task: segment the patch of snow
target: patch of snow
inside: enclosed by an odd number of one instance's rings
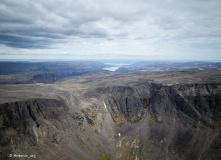
[[[119,138],[121,135],[119,132],[118,134]]]
[[[107,108],[107,107],[104,101],[104,107]]]

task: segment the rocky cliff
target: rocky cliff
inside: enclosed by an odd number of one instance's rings
[[[144,159],[155,160],[165,159],[176,160],[215,160],[221,159],[221,127],[220,123],[221,119],[221,74],[219,71],[207,72],[143,72],[109,75],[101,75],[97,77],[86,76],[82,78],[79,77],[54,84],[44,84],[44,86],[33,85],[29,86],[24,89],[24,85],[19,86],[1,86],[1,92],[12,96],[7,100],[4,95],[0,95],[1,104],[0,107],[0,153],[1,159],[10,159],[10,155],[16,159],[16,155],[25,155],[34,156],[38,159],[99,159],[140,160]],[[33,93],[27,96],[28,89],[33,87]],[[17,96],[22,92],[25,96]],[[14,90],[18,90],[16,94]],[[14,101],[10,100],[14,97]]]
[[[135,87],[126,87],[114,88],[107,100],[106,106],[109,106],[109,110],[116,125],[122,128],[118,131],[123,135],[122,141],[122,145],[118,148],[123,156],[118,156],[121,158],[132,159],[138,157],[142,159],[190,159],[194,160],[199,159],[220,159],[221,153],[219,150],[221,145],[220,129],[221,97],[221,85],[213,84],[193,84],[189,85],[181,84],[169,86],[165,86],[160,84],[151,84]]]

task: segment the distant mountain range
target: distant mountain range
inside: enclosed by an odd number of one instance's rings
[[[99,74],[112,74],[114,73],[105,69],[110,70],[114,68],[118,68],[115,72],[122,73],[128,72],[143,71],[176,71],[197,70],[221,70],[221,62],[177,62],[155,61],[148,61],[138,62],[131,64],[127,63],[127,61],[123,61],[123,64],[118,61],[115,66],[114,60],[110,65],[110,63],[106,63],[94,61],[79,61],[55,62],[49,61],[51,62],[0,62],[0,84],[13,84],[48,83],[53,83],[58,80],[64,78],[74,76],[85,76]],[[116,66],[124,66],[119,68]]]
[[[90,73],[96,74],[103,72],[101,73],[108,73],[108,71],[103,71],[102,69],[106,67],[110,67],[114,65],[111,65],[105,64],[101,62],[89,61],[71,61],[73,62],[67,61],[69,62],[0,62],[0,84],[23,84],[28,83],[53,83],[59,79],[72,76],[78,76],[86,74],[92,74]]]
[[[83,72],[95,70],[103,69],[103,68],[112,66],[113,65],[108,65],[101,62],[89,61],[68,61],[66,62],[20,62],[0,62],[0,75],[5,75],[23,72],[29,72],[38,71],[49,72],[57,74],[59,78],[67,77],[72,75],[81,74]]]
[[[125,72],[138,71],[142,71],[146,70],[151,71],[171,71],[190,70],[221,70],[221,62],[174,62],[156,61],[145,61],[141,62],[138,62],[131,65],[127,67],[122,67],[116,70],[116,72],[121,72],[121,73]]]

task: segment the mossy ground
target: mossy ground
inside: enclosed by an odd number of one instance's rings
[[[139,147],[139,143],[140,143],[138,138],[133,139],[133,141],[129,140],[131,138],[127,137],[125,137],[121,140],[119,140],[116,146],[118,149],[118,153],[117,151],[116,157],[120,159],[131,160],[140,160],[141,158],[139,154],[138,153]]]
[[[101,160],[112,160],[112,158],[104,152],[101,152],[100,156]]]
[[[90,111],[89,113],[92,120],[96,121],[96,116],[95,112]]]
[[[113,115],[113,118],[116,126],[119,127],[121,127],[124,123],[125,120],[123,114],[122,113],[118,111],[119,112],[115,112]]]
[[[131,123],[135,123],[139,121],[143,118],[143,114],[144,114],[142,109],[138,109],[137,108],[136,113],[135,115],[131,117]]]
[[[152,125],[156,123],[156,119],[152,117],[150,120],[150,122]]]
[[[85,148],[89,150],[91,152],[93,152],[92,148],[87,144],[77,135],[74,137],[76,137],[78,144],[80,147],[81,148]]]
[[[97,128],[94,129],[96,130],[94,130],[97,135],[99,132]]]

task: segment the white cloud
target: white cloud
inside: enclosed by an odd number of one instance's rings
[[[60,52],[61,55],[69,55],[69,53],[67,52]]]

